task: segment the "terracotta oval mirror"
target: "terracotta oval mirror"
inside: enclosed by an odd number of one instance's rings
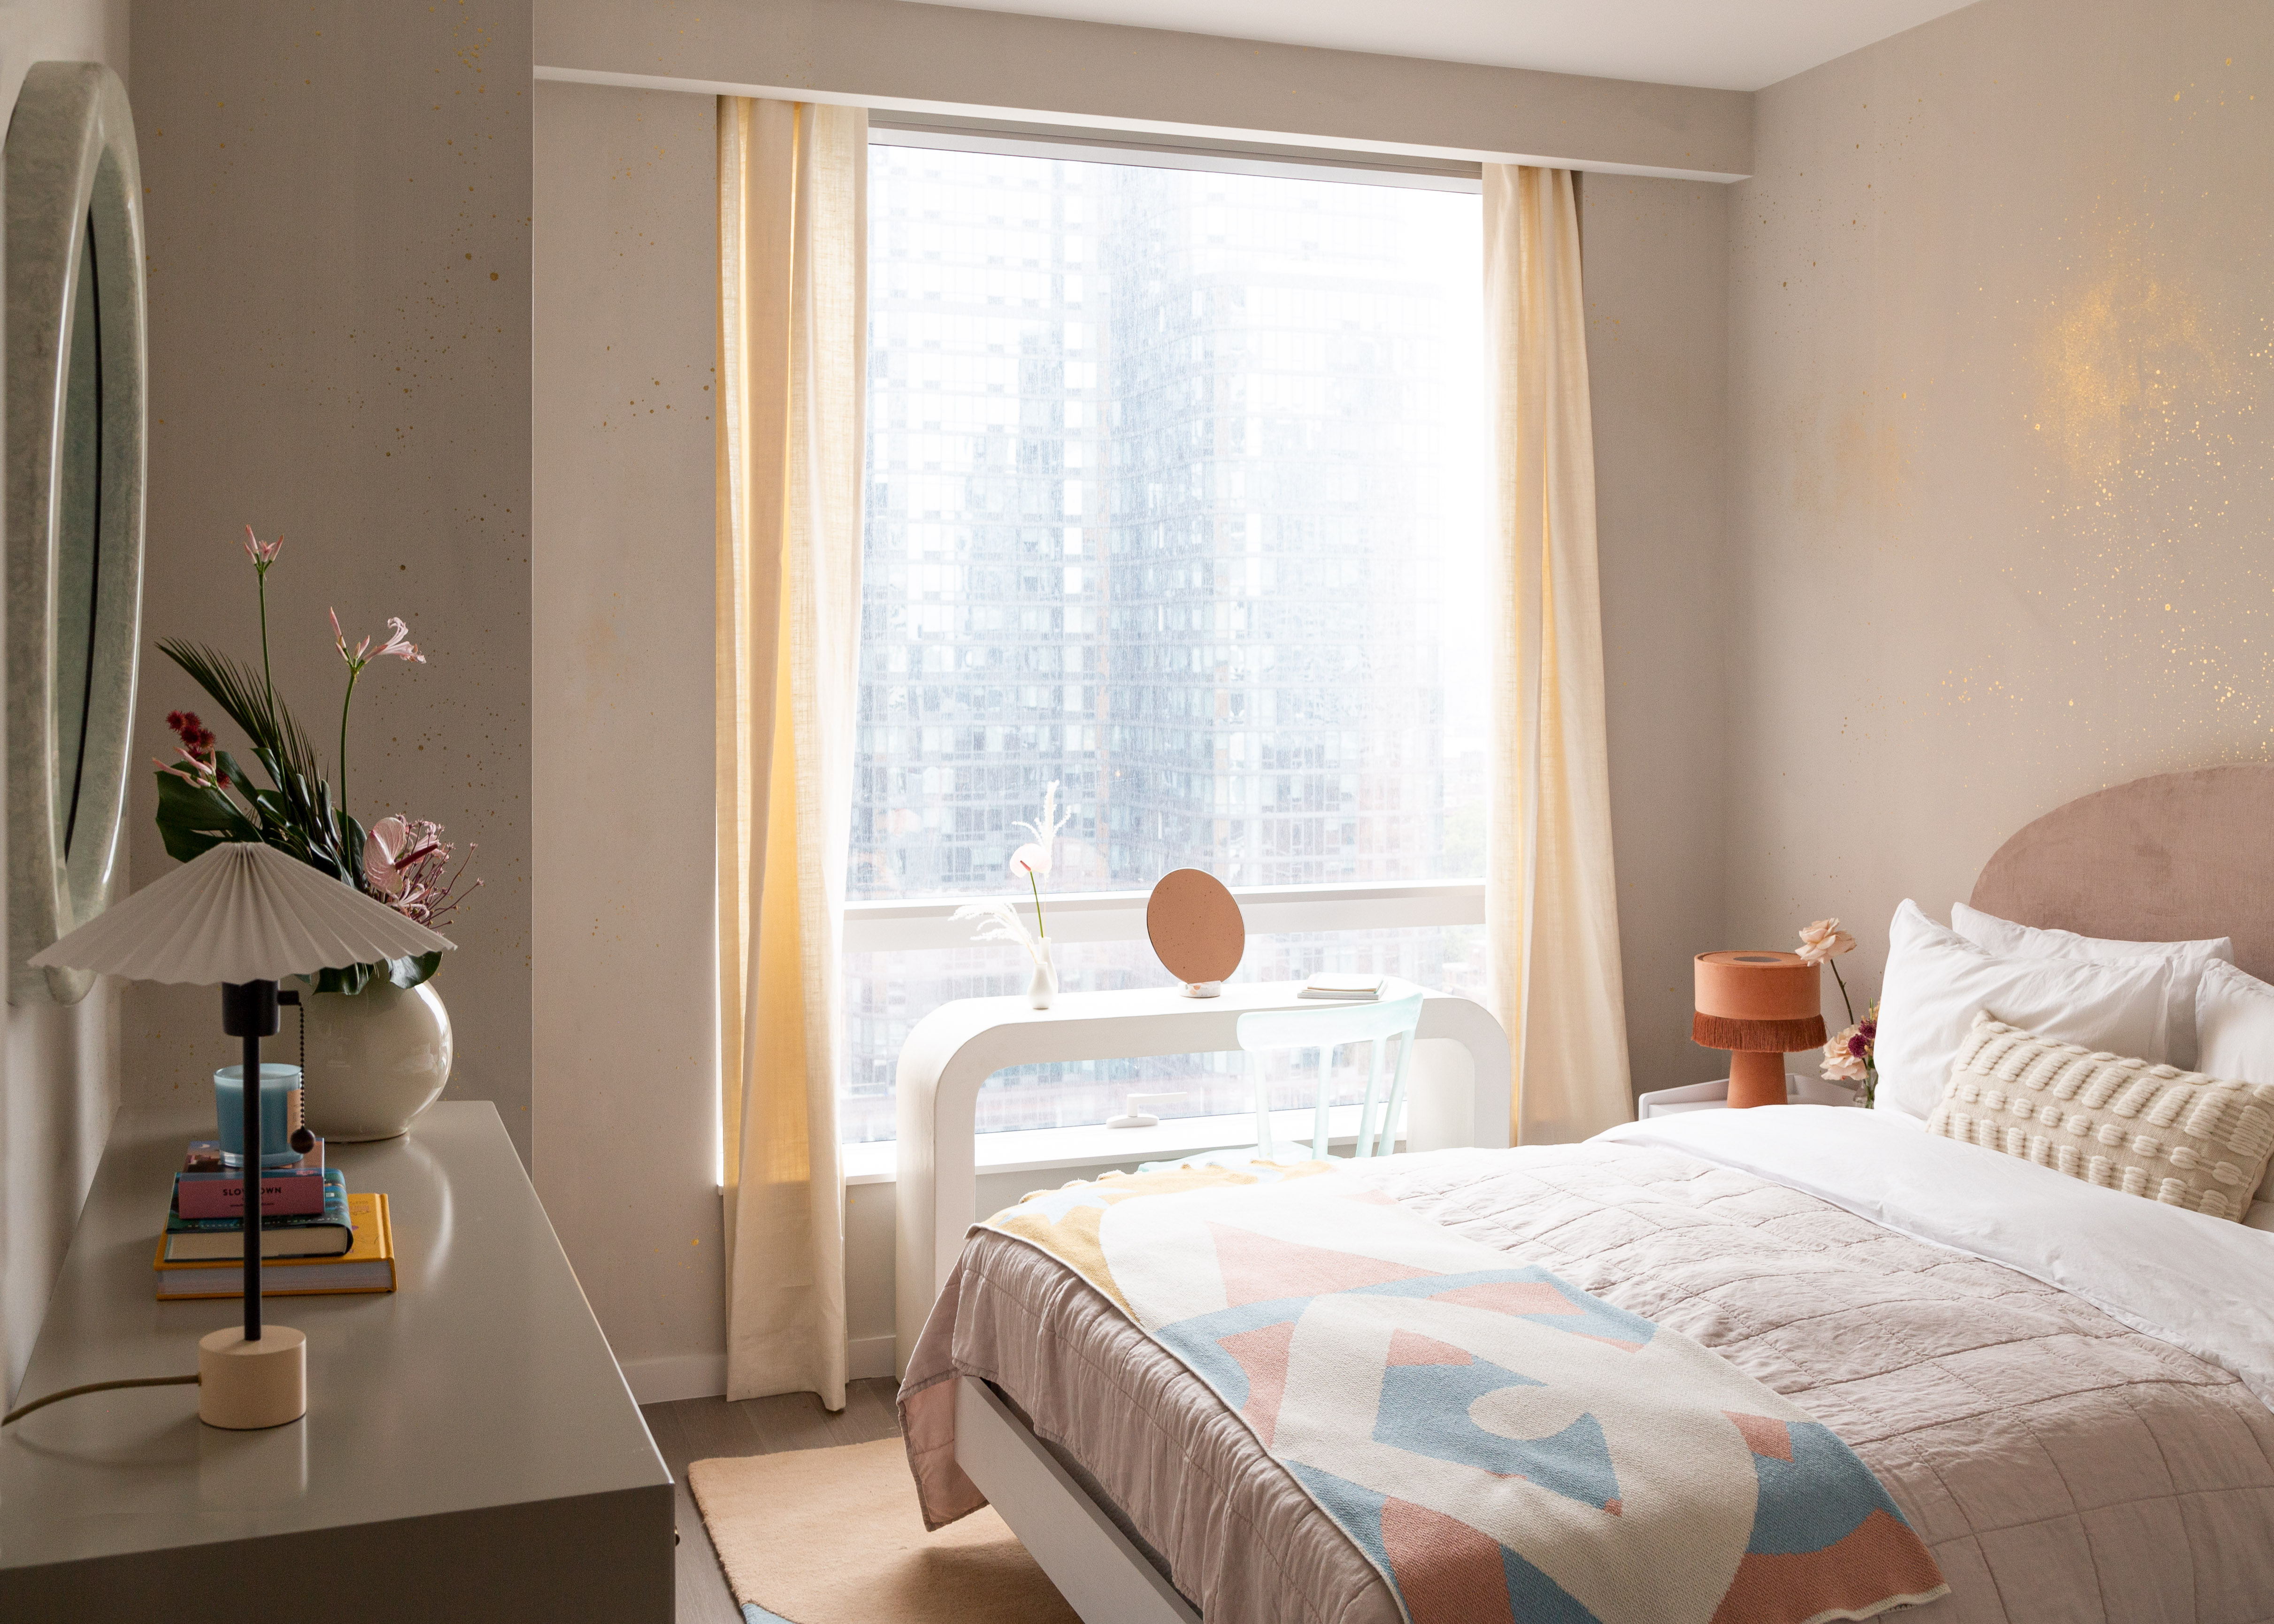
[[[1245,925],[1238,903],[1222,882],[1202,870],[1184,868],[1164,876],[1153,888],[1147,907],[1147,930],[1156,957],[1192,996],[1214,996],[1221,982],[1237,971],[1245,950]]]

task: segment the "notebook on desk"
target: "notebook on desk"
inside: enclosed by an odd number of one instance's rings
[[[1389,979],[1382,974],[1321,973],[1313,975],[1297,996],[1301,999],[1346,1002],[1380,1001]]]

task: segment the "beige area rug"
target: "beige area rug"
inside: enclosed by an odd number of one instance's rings
[[[688,1468],[688,1480],[737,1604],[762,1623],[770,1614],[794,1624],[1080,1624],[1077,1616],[991,1507],[933,1533],[925,1532],[902,1440],[896,1437],[856,1445],[696,1461]]]

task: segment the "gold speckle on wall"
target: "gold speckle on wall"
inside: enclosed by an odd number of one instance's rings
[[[2135,440],[2155,420],[2223,395],[2231,387],[2233,345],[2216,342],[2201,299],[2186,279],[2186,273],[2144,247],[2137,233],[2127,229],[2109,237],[2088,280],[2058,297],[2038,336],[2039,417],[2073,474],[2105,478],[2125,452],[2127,434]]]

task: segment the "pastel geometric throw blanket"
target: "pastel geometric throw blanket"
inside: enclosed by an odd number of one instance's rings
[[[1315,1162],[1290,1169],[1194,1169],[1116,1176],[1033,1196],[984,1226],[1036,1246],[1081,1274],[1211,1388],[1382,1573],[1412,1624],[1797,1624],[1861,1619],[1946,1593],[1940,1571],[1873,1475],[1830,1430],[1701,1345],[1402,1208],[1355,1172]]]

